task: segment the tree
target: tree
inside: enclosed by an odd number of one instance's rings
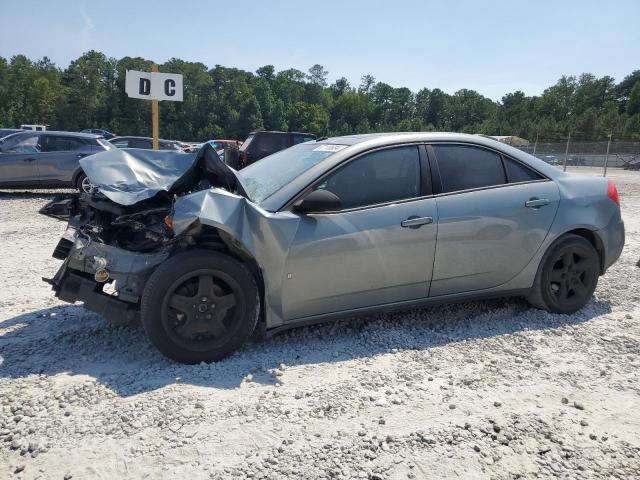
[[[364,75],[356,89],[343,76],[327,87],[328,72],[320,65],[311,66],[308,73],[292,68],[277,72],[272,64],[261,66],[254,73],[218,65],[210,68],[201,63],[172,58],[160,66],[160,71],[179,73],[184,75],[184,102],[163,102],[161,106],[161,135],[166,138],[200,141],[222,136],[243,139],[250,131],[264,128],[278,130],[303,130],[322,135],[335,135],[381,131],[449,130],[489,134],[516,134],[530,139],[561,140],[570,129],[578,138],[603,141],[611,131],[616,138],[640,139],[640,70],[635,71],[616,84],[610,76],[597,77],[588,73],[577,76],[564,76],[538,96],[528,96],[520,91],[506,93],[499,102],[495,102],[470,89],[462,89],[451,95],[437,88],[423,88],[414,93],[408,88],[377,82],[372,75]],[[121,135],[151,135],[151,110],[149,101],[128,98],[124,92],[125,70],[150,71],[152,61],[139,57],[109,58],[98,51],[89,51],[72,61],[67,68],[59,68],[46,57],[33,61],[23,55],[0,59],[0,126],[14,127],[24,123],[44,123],[55,129],[76,130],[87,127],[107,128]]]
[[[275,77],[275,69],[273,65],[266,65],[262,67],[261,67],[256,70],[256,74],[260,77],[261,77],[269,81],[272,81]]]
[[[629,95],[629,99],[626,105],[626,112],[631,116],[640,113],[640,79],[635,84]]]
[[[327,80],[328,72],[324,68],[324,67],[318,64],[316,64],[309,68],[307,78],[311,84],[316,85],[322,87],[327,87]]]

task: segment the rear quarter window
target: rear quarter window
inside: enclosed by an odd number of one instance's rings
[[[541,175],[520,163],[508,157],[503,157],[508,178],[509,183],[514,183],[532,181],[544,179]]]

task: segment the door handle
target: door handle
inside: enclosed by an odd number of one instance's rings
[[[401,227],[410,228],[416,229],[423,225],[433,223],[433,217],[425,217],[411,216],[401,222]]]
[[[76,155],[76,158],[80,159],[85,157],[86,155],[87,157],[87,154],[81,153],[80,153]]]
[[[551,202],[547,199],[542,199],[536,198],[534,197],[525,202],[525,207],[535,209],[548,205]]]
[[[26,162],[32,162],[37,160],[34,158],[27,158],[23,160]]]

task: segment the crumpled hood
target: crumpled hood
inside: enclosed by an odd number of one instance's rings
[[[205,182],[205,186],[222,188],[246,197],[245,191],[235,171],[223,163],[215,151],[209,144],[205,144],[196,155],[173,151],[138,149],[114,149],[91,155],[80,160],[81,167],[92,183],[98,187],[100,192],[112,201],[125,206],[132,205],[149,198],[162,191],[172,194],[188,191]]]

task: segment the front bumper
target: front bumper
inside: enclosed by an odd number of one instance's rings
[[[138,317],[140,300],[145,283],[155,268],[169,256],[169,252],[153,253],[137,253],[91,241],[70,227],[60,241],[53,254],[55,258],[64,259],[64,263],[53,278],[44,280],[51,284],[56,296],[62,300],[70,303],[83,302],[86,308],[99,314],[112,323],[119,324],[128,323]],[[104,282],[95,281],[96,273],[100,270],[108,272],[108,280]],[[109,283],[113,293],[107,293],[104,288]]]

